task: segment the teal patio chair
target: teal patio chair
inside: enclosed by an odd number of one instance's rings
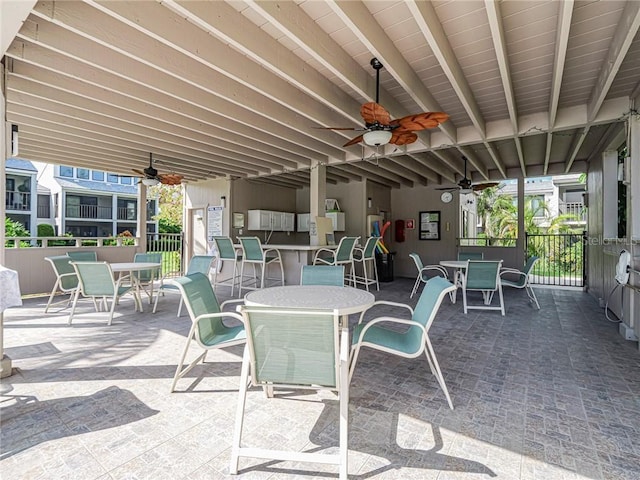
[[[266,287],[269,280],[278,282],[282,285],[285,285],[284,274],[284,270],[281,255],[277,249],[269,248],[263,248],[259,238],[255,237],[238,237],[242,248],[242,261],[240,277],[239,296],[242,297],[242,289],[253,290]],[[280,272],[280,277],[269,277],[268,272],[269,266],[275,266],[279,268]],[[251,265],[253,269],[253,275],[250,277],[245,274],[245,265]],[[244,285],[245,278],[252,278],[252,286]],[[260,269],[260,279],[258,283],[257,267]]]
[[[336,266],[322,265],[303,265],[301,269],[301,285],[319,285],[340,286],[344,286],[344,274],[345,270],[343,265]]]
[[[215,273],[213,277],[213,286],[215,291],[216,286],[221,285],[231,286],[231,296],[233,296],[235,286],[239,278],[238,263],[242,261],[242,256],[239,252],[237,247],[233,243],[231,238],[223,236],[214,236],[213,239],[216,249]],[[218,281],[218,277],[224,266],[225,262],[230,263],[232,269],[230,278]]]
[[[457,256],[458,260],[483,260],[484,256],[483,252],[458,252]]]
[[[462,288],[464,312],[466,314],[469,309],[493,310],[500,310],[502,315],[505,315],[503,295],[500,278],[500,271],[502,264],[502,260],[497,261],[477,260],[468,260],[466,270],[460,273]],[[483,305],[468,305],[467,294],[470,291],[478,291],[482,292],[483,300]],[[499,295],[499,306],[491,306],[494,294],[497,291]]]
[[[247,340],[240,378],[240,388],[235,427],[231,447],[230,474],[238,474],[239,458],[244,457],[332,464],[339,465],[339,479],[347,479],[348,441],[348,332],[346,328],[340,336],[339,316],[337,310],[313,310],[242,306],[238,308],[243,316],[247,335]],[[242,434],[247,392],[250,386],[262,386],[268,397],[273,396],[273,388],[327,390],[337,392],[339,405],[339,444],[338,453],[330,454],[242,447]],[[251,414],[256,416],[256,402],[251,402]]]
[[[81,296],[91,298],[98,308],[102,307],[106,310],[108,307],[108,300],[111,299],[111,305],[108,318],[107,325],[111,325],[116,305],[121,297],[128,293],[132,293],[134,298],[134,311],[142,311],[142,305],[136,289],[131,285],[124,286],[120,283],[129,276],[122,276],[115,281],[110,265],[106,262],[78,262],[72,261],[71,264],[75,270],[78,280],[79,285],[75,292],[72,308],[67,322],[71,325],[80,294]]]
[[[67,256],[69,257],[74,261],[93,261],[93,262],[97,261],[97,253],[94,251],[76,250],[78,251],[71,251],[67,252]]]
[[[190,259],[185,276],[188,276],[197,273],[201,273],[208,277],[212,263],[215,257],[207,255],[195,255]],[[153,310],[153,313],[156,313],[158,301],[160,294],[171,293],[180,293],[180,291],[176,285],[168,283],[163,283],[160,287],[158,293],[155,298]],[[177,314],[177,318],[181,316],[183,302],[183,298],[181,295]]]
[[[391,317],[387,315],[362,323],[366,311],[361,314],[359,321],[354,330],[350,357],[350,364],[349,381],[352,378],[361,348],[366,347],[408,358],[417,358],[424,352],[431,371],[436,378],[445,395],[450,408],[454,409],[444,378],[428,335],[429,330],[434,320],[445,295],[454,291],[456,287],[447,279],[440,277],[434,277],[427,282],[414,309],[405,304],[386,301],[376,301],[370,309],[378,305],[391,306],[407,309],[411,314],[411,319]],[[383,321],[408,326],[402,331],[388,328],[380,325]]]
[[[67,308],[71,303],[74,294],[78,286],[78,277],[73,267],[70,262],[71,258],[66,255],[58,255],[60,256],[45,257],[45,260],[50,263],[56,276],[56,280],[52,290],[47,304],[44,311],[46,314],[51,306],[67,301]],[[59,289],[62,294],[69,294],[69,298],[67,300],[63,300],[54,303],[53,300]]]
[[[176,383],[196,366],[199,361],[205,362],[207,352],[213,349],[228,347],[245,343],[246,339],[245,329],[240,315],[234,312],[223,312],[224,306],[229,303],[242,301],[240,300],[232,300],[219,304],[208,276],[202,273],[195,273],[189,275],[167,280],[167,284],[174,286],[181,295],[190,317],[192,324],[171,385],[171,392],[175,391]],[[193,340],[203,349],[202,353],[190,363],[187,367],[183,368],[186,356]],[[225,317],[237,319],[240,324],[233,326],[227,326],[222,322]]]
[[[503,287],[509,287],[521,289],[525,289],[530,301],[534,302],[538,310],[541,309],[534,291],[530,282],[531,274],[532,270],[539,259],[537,256],[532,256],[527,261],[522,271],[516,269],[506,268],[501,268],[500,275],[501,283]],[[512,278],[503,278],[505,274]]]
[[[427,284],[429,280],[429,272],[433,273],[437,276],[441,276],[446,279],[448,279],[448,275],[446,270],[444,267],[437,265],[424,265],[420,257],[417,253],[410,253],[409,255],[412,259],[418,271],[417,277],[410,295],[411,299],[417,291],[421,283]],[[452,297],[452,301],[454,301],[454,297]]]
[[[377,290],[379,291],[379,286],[377,269],[375,255],[375,249],[380,237],[378,236],[372,236],[367,239],[367,241],[363,247],[356,246],[353,251],[353,257],[354,265],[358,264],[362,265],[363,274],[362,277],[355,275],[355,282],[361,284],[365,285],[367,291],[369,291],[369,285],[375,285]]]
[[[314,256],[313,263],[315,265],[321,264],[328,265],[342,265],[349,268],[349,275],[351,284],[355,287],[355,268],[353,252],[360,237],[342,237],[336,249],[322,248],[317,250]]]
[[[145,293],[146,293],[149,299],[149,304],[152,304],[154,293],[154,285],[156,280],[160,280],[160,287],[162,284],[162,267],[161,267],[133,272],[133,274]],[[149,262],[162,264],[162,253],[136,253],[134,256],[134,263],[142,263]]]

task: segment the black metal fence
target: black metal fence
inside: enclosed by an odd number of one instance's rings
[[[534,255],[540,258],[534,268],[530,281],[535,284],[584,287],[586,280],[585,248],[586,242],[586,232],[572,234],[546,234],[526,235],[526,254],[527,258]]]
[[[174,234],[168,233],[147,233],[147,253],[162,253],[162,274],[166,277],[173,277],[181,275],[183,272],[182,260],[183,250],[183,233]]]

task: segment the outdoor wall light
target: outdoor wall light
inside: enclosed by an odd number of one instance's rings
[[[226,196],[221,196],[220,201],[222,207],[225,208],[226,208]]]
[[[369,196],[367,200],[368,204],[368,208],[371,208],[372,206],[372,198],[370,197]]]

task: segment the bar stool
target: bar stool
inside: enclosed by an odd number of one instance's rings
[[[239,290],[239,296],[242,297],[242,289],[253,290],[266,287],[266,281],[271,280],[279,281],[281,285],[284,285],[284,270],[280,252],[276,249],[270,248],[263,248],[258,237],[238,237],[242,248],[242,263],[240,275]],[[244,285],[244,281],[246,277],[244,270],[247,264],[252,265],[253,269],[253,287]],[[280,278],[267,276],[267,270],[269,265],[275,265],[279,265],[280,271]],[[259,265],[261,272],[260,281],[258,285],[257,268]]]
[[[215,245],[217,254],[216,253],[215,272],[213,278],[213,287],[215,291],[216,285],[227,286],[231,286],[231,296],[233,296],[236,283],[240,277],[238,270],[238,262],[241,262],[243,257],[240,254],[236,246],[234,246],[230,237],[222,236],[214,236],[213,241]],[[231,277],[227,279],[218,280],[218,275],[223,268],[225,262],[232,264],[232,270]]]

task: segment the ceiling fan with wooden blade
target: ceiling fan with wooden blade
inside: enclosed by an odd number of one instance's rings
[[[343,146],[345,147],[362,142],[370,146],[379,146],[389,143],[400,146],[415,142],[418,138],[415,132],[436,127],[450,118],[445,112],[424,112],[406,116],[399,119],[391,119],[387,110],[379,104],[379,84],[380,70],[384,66],[374,57],[370,63],[376,71],[376,102],[368,102],[361,106],[360,113],[365,123],[365,127],[319,127],[326,129],[343,131],[348,130],[366,132],[352,139]]]
[[[436,190],[442,190],[453,191],[458,190],[462,194],[467,194],[481,191],[487,188],[498,186],[500,182],[493,182],[477,184],[472,184],[472,180],[467,177],[467,156],[461,156],[464,161],[464,177],[460,180],[456,186],[448,187],[444,187],[436,188]]]
[[[145,183],[144,180],[156,181],[163,184],[168,185],[176,185],[181,183],[184,176],[172,173],[166,174],[160,174],[153,166],[153,161],[152,152],[149,155],[149,166],[143,170],[132,169],[132,171],[138,175],[143,178],[143,183]]]

